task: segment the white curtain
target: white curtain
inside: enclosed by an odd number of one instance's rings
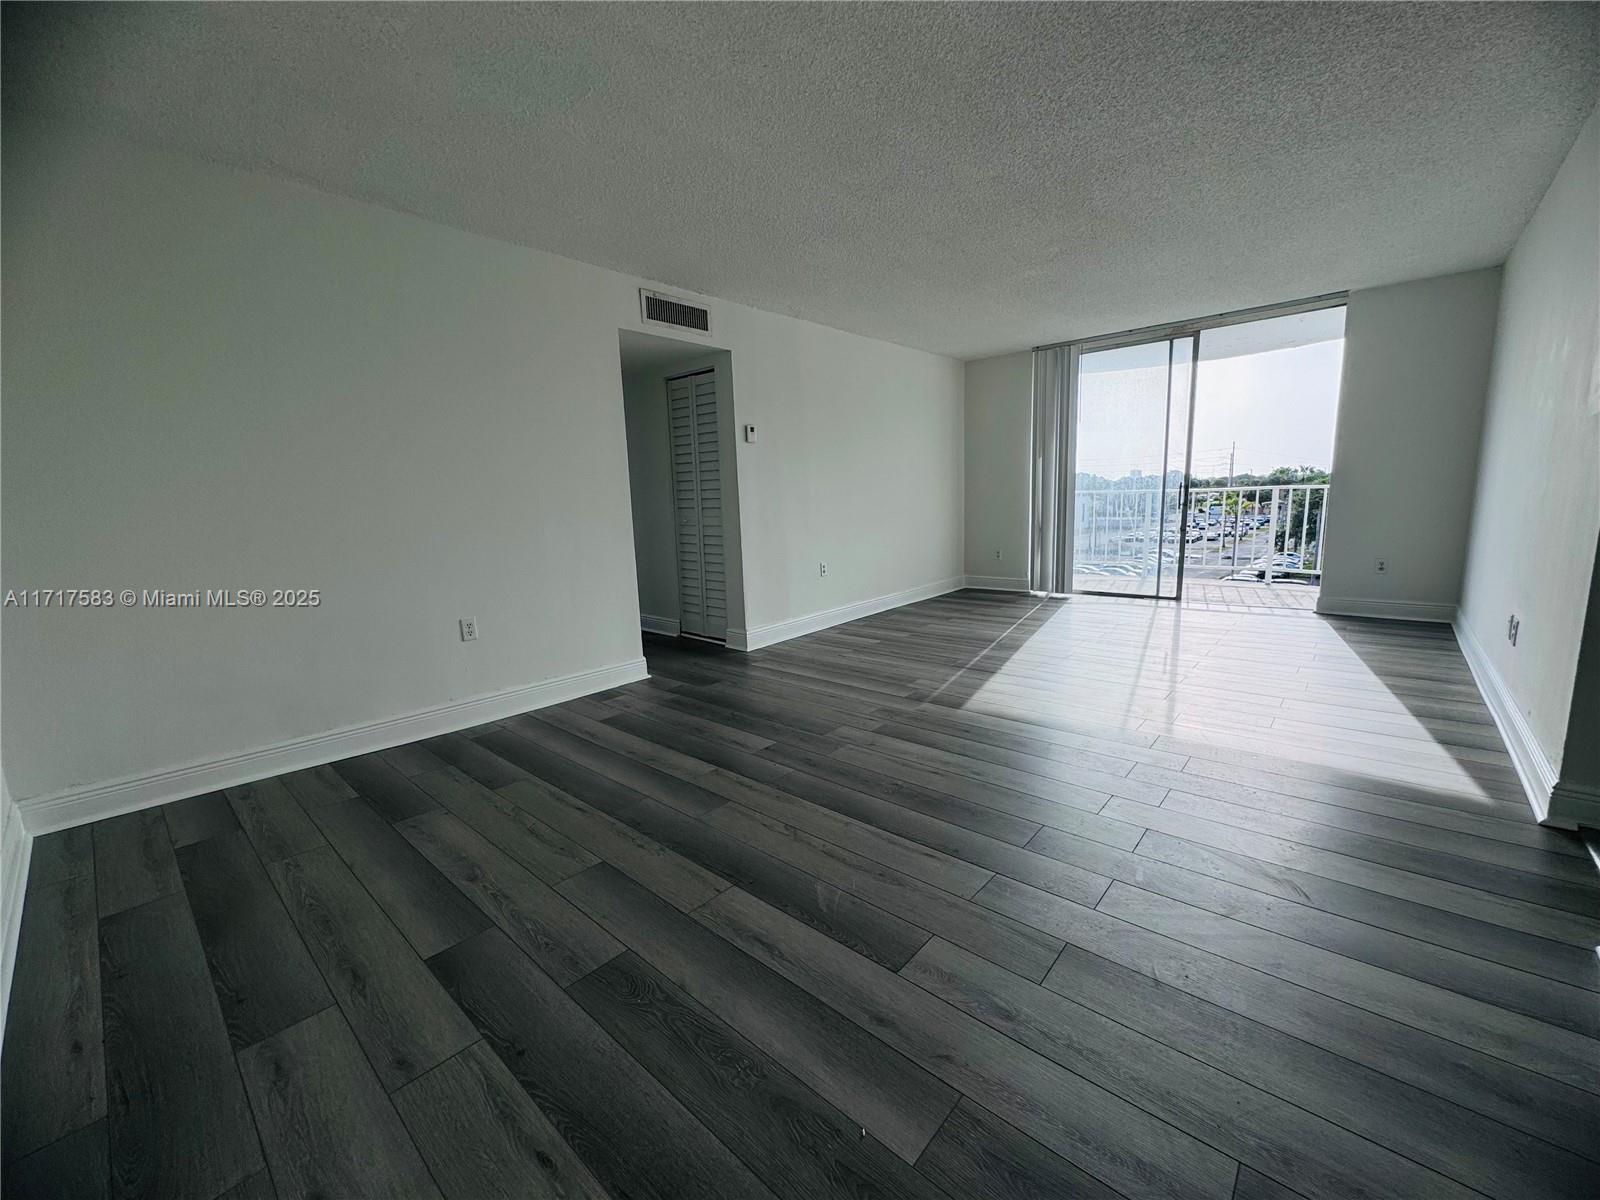
[[[1072,379],[1076,356],[1072,346],[1056,346],[1033,352],[1033,402],[1030,551],[1029,571],[1030,591],[1059,595],[1071,590],[1070,535],[1072,520],[1072,485],[1067,469],[1072,433]]]

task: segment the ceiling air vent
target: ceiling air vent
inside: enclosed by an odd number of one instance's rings
[[[641,316],[644,323],[704,334],[710,334],[709,310],[701,306],[688,303],[681,299],[640,288]]]

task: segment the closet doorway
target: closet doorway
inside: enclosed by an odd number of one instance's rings
[[[729,352],[665,337],[624,330],[619,335],[641,629],[647,632],[739,646],[743,630],[743,598],[739,533],[732,357]]]

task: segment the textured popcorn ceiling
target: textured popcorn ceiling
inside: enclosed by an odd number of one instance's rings
[[[963,357],[1313,294],[1499,263],[1548,184],[1597,94],[1597,5],[797,5],[765,4],[6,6],[3,68],[7,120],[25,111],[69,115],[224,162],[265,169],[479,233],[847,330]]]

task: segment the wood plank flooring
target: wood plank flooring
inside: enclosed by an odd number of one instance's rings
[[[0,1080],[6,1196],[857,1197],[1594,1197],[1600,1183],[1600,882],[1582,842],[1532,822],[1509,758],[1448,630],[1278,612],[959,592],[746,655],[647,637],[650,680],[515,718],[37,839]]]

